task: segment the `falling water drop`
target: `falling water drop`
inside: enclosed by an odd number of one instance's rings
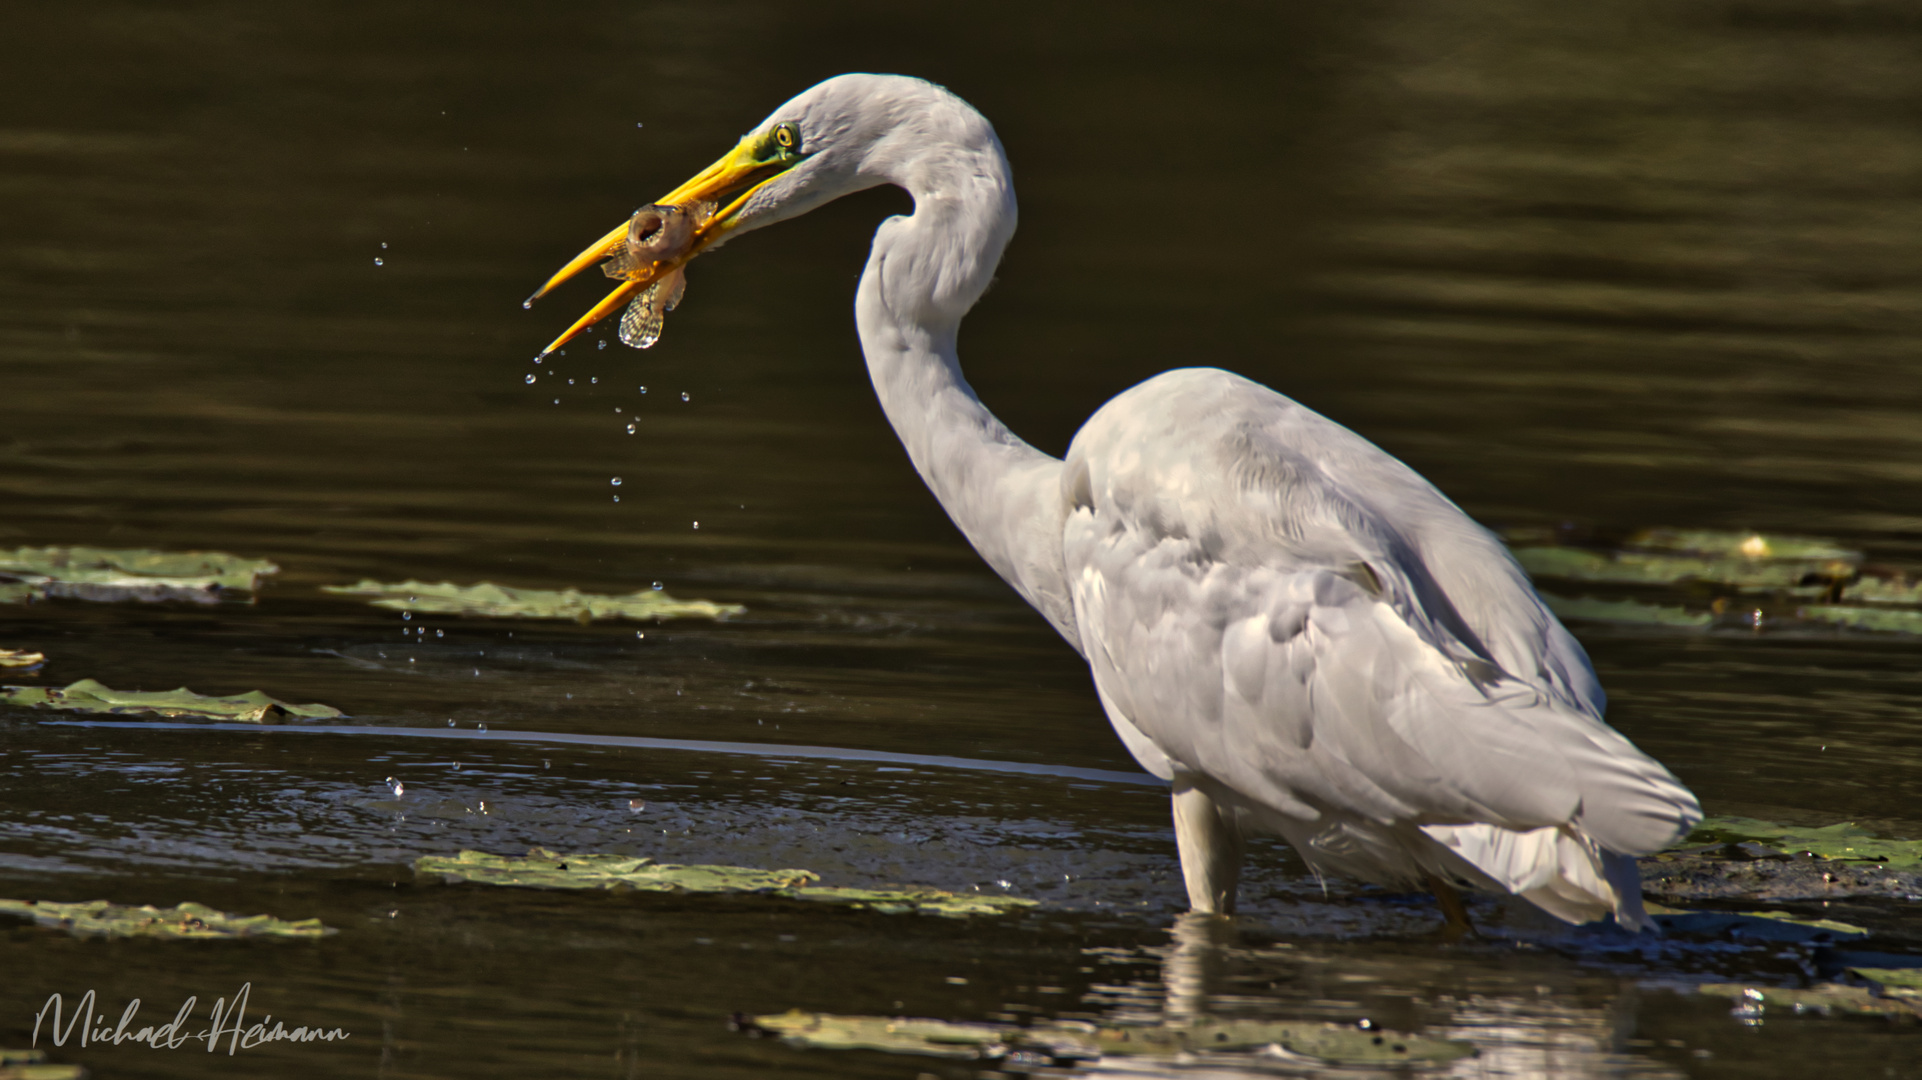
[[[389,776],[385,781],[394,796],[399,797],[403,795],[405,790],[403,782],[400,781],[393,777]]]
[[[652,583],[652,587],[654,591],[661,591],[664,587],[663,583],[657,580]]]
[[[571,386],[575,384],[575,380],[570,377],[566,382]]]
[[[626,432],[631,435],[637,433],[637,424],[631,422],[626,425]]]
[[[684,403],[690,401],[690,394],[684,391],[681,395],[681,399]]]
[[[643,385],[638,387],[640,393],[644,395],[648,392],[646,387]]]
[[[384,260],[378,257],[373,260],[376,267],[384,265]]]
[[[444,638],[444,630],[436,629],[436,638]]]
[[[402,617],[404,621],[411,621],[412,617],[412,612],[403,612]]]
[[[590,384],[598,384],[598,377],[590,377]]]
[[[451,717],[447,721],[447,726],[452,727],[456,726],[455,722]]]
[[[692,525],[694,530],[699,530],[700,526],[698,521],[694,521]]]
[[[525,382],[528,384],[536,383],[537,379],[536,374],[530,373],[525,376]]]
[[[597,348],[603,350],[607,347],[607,340],[602,340],[598,342]]]
[[[611,486],[620,486],[623,480],[619,477],[613,477],[611,480]]]
[[[612,501],[618,503],[620,500],[620,496],[615,494],[612,498]]]

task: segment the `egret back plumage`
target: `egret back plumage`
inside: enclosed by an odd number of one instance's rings
[[[879,226],[854,305],[863,348],[879,400],[922,477],[979,553],[1088,660],[1103,708],[1141,766],[1172,782],[1175,827],[1191,903],[1198,911],[1232,911],[1244,833],[1257,829],[1282,834],[1317,872],[1398,885],[1453,885],[1518,895],[1570,923],[1610,916],[1628,927],[1646,926],[1634,859],[1672,842],[1701,817],[1695,798],[1670,773],[1603,722],[1604,696],[1584,651],[1546,608],[1504,546],[1411,469],[1356,434],[1267,388],[1219,369],[1191,368],[1162,374],[1110,400],[1078,433],[1064,462],[1028,446],[985,408],[962,375],[955,348],[960,321],[985,290],[1017,223],[1010,167],[991,125],[962,99],[931,83],[899,76],[847,75],[826,81],[780,107],[721,160],[659,202],[669,206],[736,196],[650,271],[642,267],[553,346],[725,239],[881,183],[905,188],[916,207]],[[627,243],[620,228],[579,256],[541,291]]]

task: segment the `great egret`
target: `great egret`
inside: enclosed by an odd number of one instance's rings
[[[915,211],[880,224],[854,303],[860,337],[877,396],[919,473],[978,552],[1086,658],[1111,725],[1143,768],[1172,782],[1174,828],[1190,902],[1197,912],[1232,912],[1245,831],[1279,832],[1316,872],[1435,889],[1452,924],[1466,922],[1450,885],[1518,895],[1570,923],[1611,916],[1627,928],[1647,927],[1634,856],[1661,849],[1701,818],[1696,798],[1663,767],[1602,721],[1605,697],[1583,650],[1546,608],[1504,546],[1411,469],[1354,433],[1262,385],[1215,368],[1171,370],[1113,398],[1078,432],[1064,462],[1031,448],[984,407],[962,375],[955,348],[959,323],[985,290],[1017,222],[1010,168],[992,126],[947,89],[909,77],[849,74],[821,83],[778,108],[726,156],[582,253],[534,297],[601,258],[625,252],[612,271],[628,279],[546,351],[638,296],[655,329],[686,262],[729,236],[796,216],[845,194],[891,182],[911,193]],[[664,207],[699,207],[673,238],[656,232]]]

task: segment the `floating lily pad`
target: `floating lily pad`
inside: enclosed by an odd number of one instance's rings
[[[183,600],[204,603],[218,603],[226,592],[255,592],[259,577],[278,572],[276,564],[215,552],[165,552],[77,547],[46,547],[0,551],[0,602],[27,602],[55,598],[110,602]]]
[[[0,649],[0,668],[11,669],[17,672],[36,670],[44,664],[46,656],[42,653],[26,650]]]
[[[29,918],[42,926],[64,930],[77,935],[97,935],[117,937],[150,937],[168,939],[225,939],[266,936],[273,937],[318,938],[338,931],[324,926],[318,918],[289,921],[266,915],[238,916],[190,901],[172,908],[120,905],[102,900],[70,903],[0,899],[0,912]]]
[[[1679,606],[1658,605],[1629,600],[1612,601],[1587,598],[1566,598],[1544,593],[1542,598],[1556,615],[1562,619],[1684,627],[1700,627],[1709,625],[1716,618],[1712,612],[1693,612]]]
[[[1862,630],[1916,634],[1922,634],[1922,609],[1884,608],[1832,605],[1808,605],[1799,609],[1798,614],[1802,617]]]
[[[1475,1053],[1472,1044],[1328,1023],[1201,1019],[1189,1024],[1158,1026],[1102,1026],[1087,1022],[1038,1019],[1029,1027],[996,1023],[960,1023],[921,1019],[834,1015],[797,1011],[756,1017],[755,1025],[796,1045],[825,1049],[863,1049],[960,1059],[997,1059],[1019,1052],[1045,1054],[1058,1061],[1086,1060],[1109,1056],[1171,1057],[1205,1051],[1227,1052],[1276,1047],[1283,1052],[1337,1065],[1369,1066],[1446,1063]]]
[[[1818,944],[1869,937],[1868,929],[1835,920],[1806,918],[1783,912],[1670,911],[1652,915],[1663,931],[1704,936],[1790,943],[1813,942]]]
[[[198,695],[184,688],[161,692],[116,691],[92,679],[84,679],[63,688],[0,686],[0,704],[87,713],[125,714],[150,713],[165,717],[184,717],[270,723],[290,716],[308,719],[338,718],[345,714],[328,706],[317,704],[298,705],[281,702],[259,691],[224,697]]]
[[[1873,983],[1884,997],[1911,1000],[1922,1005],[1922,969],[1912,968],[1850,968],[1850,973]]]
[[[1922,605],[1922,580],[1901,576],[1882,577],[1865,574],[1861,579],[1845,587],[1840,594],[1840,600],[1858,602]]]
[[[1704,820],[1692,831],[1686,844],[1757,842],[1784,854],[1806,853],[1822,859],[1875,863],[1890,869],[1922,868],[1922,841],[1881,839],[1849,822],[1818,828],[1780,825],[1762,820],[1737,817],[1712,817]]]
[[[1700,993],[1736,999],[1741,1003],[1738,1007],[1784,1008],[1797,1012],[1809,1011],[1905,1017],[1922,1016],[1922,1003],[1878,996],[1870,988],[1825,982],[1809,988],[1784,988],[1738,983],[1702,984],[1696,988]]]
[[[731,892],[771,892],[819,880],[812,872],[798,869],[764,870],[718,865],[682,865],[657,863],[646,857],[599,854],[560,855],[537,846],[525,857],[500,856],[468,849],[452,857],[426,856],[416,861],[417,872],[442,874],[448,878],[480,883],[555,889],[634,889],[644,891],[714,893]]]
[[[0,1080],[84,1080],[89,1075],[86,1069],[77,1065],[55,1064],[48,1063],[45,1052],[33,1049],[23,1050],[0,1049]]]
[[[1666,585],[1689,581],[1745,587],[1782,588],[1797,586],[1809,578],[1845,580],[1854,574],[1853,566],[1840,562],[1782,561],[1736,557],[1715,558],[1646,553],[1634,551],[1601,552],[1569,547],[1518,547],[1512,552],[1532,577],[1615,584]]]
[[[1748,532],[1690,529],[1649,528],[1630,536],[1625,546],[1645,550],[1670,551],[1721,558],[1736,557],[1753,560],[1788,560],[1857,563],[1862,557],[1860,552],[1843,548],[1826,539]]]
[[[703,893],[747,892],[856,907],[890,914],[913,913],[955,917],[1002,914],[1037,905],[1035,900],[1000,895],[964,894],[925,888],[868,889],[816,886],[819,876],[804,869],[764,870],[731,866],[661,864],[647,857],[603,854],[560,855],[537,846],[525,857],[502,856],[467,850],[455,856],[425,856],[415,862],[417,872],[477,883],[556,889],[633,889],[643,891]]]
[[[500,618],[551,619],[585,623],[600,619],[622,618],[635,620],[697,617],[720,619],[745,612],[741,605],[716,603],[704,600],[681,601],[662,591],[645,589],[626,596],[598,595],[571,589],[561,591],[513,588],[486,583],[465,587],[446,582],[432,584],[415,581],[391,584],[365,580],[353,586],[323,586],[323,591],[340,594],[376,596],[373,605],[400,611]]]

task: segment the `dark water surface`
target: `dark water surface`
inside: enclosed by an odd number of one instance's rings
[[[351,1031],[348,1042],[243,1051],[56,1050],[102,1076],[975,1076],[975,1066],[799,1049],[729,1032],[728,1014],[804,1009],[976,1020],[1033,1012],[1121,1018],[1196,1003],[1172,934],[1182,897],[1162,792],[1060,770],[1132,771],[1074,654],[977,560],[915,477],[866,385],[849,309],[872,226],[906,199],[871,191],[703,258],[662,342],[646,354],[584,341],[537,370],[529,359],[599,293],[576,285],[525,313],[518,300],[583,244],[711,160],[786,97],[840,70],[906,71],[946,83],[993,118],[1015,166],[1024,220],[995,288],[968,323],[962,354],[977,389],[1017,432],[1054,453],[1107,397],[1166,367],[1219,363],[1286,391],[1399,454],[1490,525],[1758,529],[1831,537],[1897,570],[1922,563],[1922,18],[1900,3],[1791,1],[1562,5],[1447,0],[1256,15],[1113,3],[1086,21],[1039,5],[750,4],[25,6],[11,12],[0,101],[0,543],[227,550],[282,566],[255,604],[0,606],[0,645],[48,652],[40,683],[268,694],[340,707],[361,728],[567,733],[587,742],[49,724],[46,714],[0,711],[0,896],[177,904],[321,919],[343,932],[316,944],[82,941],[0,921],[0,1046],[24,1046],[48,993],[142,999],[145,1018],[252,983],[254,1010]],[[1605,935],[1441,945],[1430,901],[1317,882],[1274,847],[1254,870],[1240,936],[1220,949],[1200,1006],[1229,1015],[1376,1021],[1474,1040],[1483,1052],[1448,1075],[1784,1077],[1922,1075],[1917,1026],[1810,1014],[1739,1018],[1692,982],[1802,977],[1792,954]],[[1677,633],[1578,626],[1612,696],[1611,720],[1690,783],[1709,810],[1922,836],[1921,644],[1900,636]],[[834,884],[906,882],[1040,897],[1043,914],[969,923],[760,899],[552,894],[419,883],[408,866],[418,855],[534,846],[816,870]],[[629,592],[649,586],[749,607],[728,623],[550,625],[395,615],[317,588],[367,577]],[[651,750],[620,738],[808,744],[856,750],[848,759]],[[1056,768],[1029,775],[874,761],[858,751],[987,759]],[[1908,904],[1853,906],[1901,949],[1922,938]]]

